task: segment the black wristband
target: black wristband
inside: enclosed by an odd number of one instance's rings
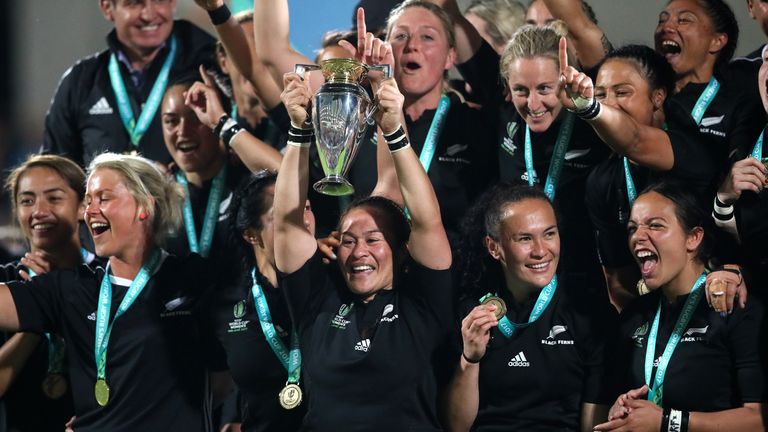
[[[216,136],[221,136],[221,133],[222,129],[227,121],[230,117],[226,114],[223,114],[218,121],[216,125],[213,129],[213,134]]]
[[[291,126],[288,132],[288,140],[295,143],[309,143],[313,140],[314,133],[313,129],[306,129],[298,128]]]
[[[671,410],[668,408],[664,408],[660,426],[660,432],[668,432],[669,421],[670,413]]]
[[[584,120],[591,120],[596,118],[600,114],[601,110],[601,105],[599,101],[595,98],[593,98],[591,103],[589,107],[588,107],[583,110],[578,111],[574,111],[575,115]]]
[[[234,124],[222,132],[221,137],[222,140],[227,147],[231,147],[231,141],[235,135],[244,129],[238,124]]]
[[[690,412],[686,411],[682,411],[682,419],[680,431],[683,432],[688,432]]]
[[[207,11],[213,25],[216,26],[220,25],[226,22],[230,17],[231,13],[226,3],[216,9]]]
[[[482,357],[478,359],[471,359],[464,354],[464,352],[462,352],[462,356],[465,360],[466,361],[471,364],[479,364],[482,359]]]
[[[409,141],[401,125],[401,127],[397,130],[389,135],[384,135],[384,137],[387,142],[390,152],[395,152],[404,148],[409,145]]]

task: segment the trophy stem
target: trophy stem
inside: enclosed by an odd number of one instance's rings
[[[354,194],[354,187],[345,178],[335,175],[330,175],[313,184],[313,188],[318,192],[326,195],[335,196],[342,196]]]

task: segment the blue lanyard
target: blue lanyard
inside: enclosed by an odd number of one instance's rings
[[[420,154],[419,159],[425,171],[428,172],[436,150],[438,140],[443,128],[446,115],[450,107],[451,103],[450,99],[447,95],[443,94],[440,99],[436,112],[433,118],[426,138]]]
[[[764,135],[766,130],[766,128],[764,128],[761,132],[758,138],[752,151],[751,156],[759,160],[763,159],[762,158],[763,151],[762,151]]]
[[[112,285],[110,281],[108,264],[100,286],[99,299],[96,315],[96,321],[94,353],[97,367],[97,379],[104,381],[108,346],[113,326],[116,320],[129,309],[145,287],[159,263],[161,256],[160,249],[155,249],[149,259],[142,266],[125,295],[116,312],[114,319],[110,322],[109,318],[112,301]]]
[[[184,203],[183,212],[184,223],[190,250],[195,253],[199,253],[202,257],[207,257],[209,254],[218,217],[220,204],[223,193],[226,176],[227,167],[226,163],[219,172],[213,179],[209,195],[199,243],[198,237],[195,231],[195,222],[190,198],[188,182],[184,173],[180,169],[176,172],[175,177],[178,183],[184,188],[186,195]]]
[[[252,291],[260,324],[266,339],[275,354],[288,372],[288,383],[298,383],[300,375],[301,355],[299,347],[299,341],[297,332],[295,328],[291,330],[291,340],[290,353],[286,348],[284,344],[277,334],[274,327],[268,305],[261,288],[257,281],[255,267],[252,271],[252,281],[253,279]]]
[[[498,327],[502,334],[507,338],[511,338],[517,328],[523,328],[532,324],[541,316],[548,306],[557,289],[557,275],[555,275],[551,281],[541,290],[527,322],[528,323],[513,323],[506,316],[502,317],[499,321]],[[488,294],[479,300],[481,301],[491,294]]]
[[[661,310],[661,304],[664,300],[662,295],[648,339],[646,350],[644,369],[645,381],[649,388],[648,399],[661,407],[663,396],[663,384],[667,367],[676,347],[688,325],[693,314],[696,309],[703,294],[703,290],[699,289],[706,279],[706,273],[702,273],[695,283],[688,298],[687,298],[682,310],[659,361],[655,375],[651,384],[651,378],[655,354],[657,337]]]
[[[623,157],[623,162],[627,193],[629,204],[631,208],[637,196],[636,188],[630,171],[629,162],[627,157]]]
[[[556,188],[559,181],[564,163],[565,157],[572,134],[574,123],[574,116],[570,112],[566,113],[560,128],[550,164],[545,184],[544,191],[550,201],[554,200]],[[533,186],[535,174],[533,163],[532,146],[529,126],[526,124],[525,137],[525,161],[529,187]]]
[[[699,97],[691,113],[692,116],[697,125],[700,125],[706,110],[716,96],[720,88],[720,84],[717,79],[713,76],[705,89]]]
[[[160,105],[168,83],[168,78],[177,50],[176,37],[172,36],[170,42],[170,50],[157,77],[139,117],[137,121],[134,117],[133,112],[119,68],[117,56],[114,52],[111,56],[108,68],[111,85],[117,99],[119,113],[123,124],[129,135],[131,143],[134,147],[138,147],[139,142],[144,134],[148,129]]]

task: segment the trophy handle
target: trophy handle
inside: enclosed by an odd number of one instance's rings
[[[368,65],[368,70],[374,70],[379,71],[383,73],[385,79],[391,78],[392,76],[392,72],[391,65],[387,64],[379,64],[375,65]]]
[[[318,65],[312,64],[296,64],[294,70],[294,72],[298,74],[303,81],[305,78],[306,72],[314,70],[319,70],[322,68]]]

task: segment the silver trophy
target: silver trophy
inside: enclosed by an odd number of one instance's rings
[[[370,70],[382,71],[386,79],[391,77],[390,65],[368,65],[352,59],[331,59],[322,61],[320,65],[297,64],[294,71],[304,79],[305,72],[312,70],[321,70],[326,81],[314,97],[311,116],[319,158],[326,177],[315,183],[313,188],[320,193],[333,196],[350,195],[355,191],[353,185],[345,178],[357,153],[368,126],[373,124],[373,115],[377,108],[361,85]]]

